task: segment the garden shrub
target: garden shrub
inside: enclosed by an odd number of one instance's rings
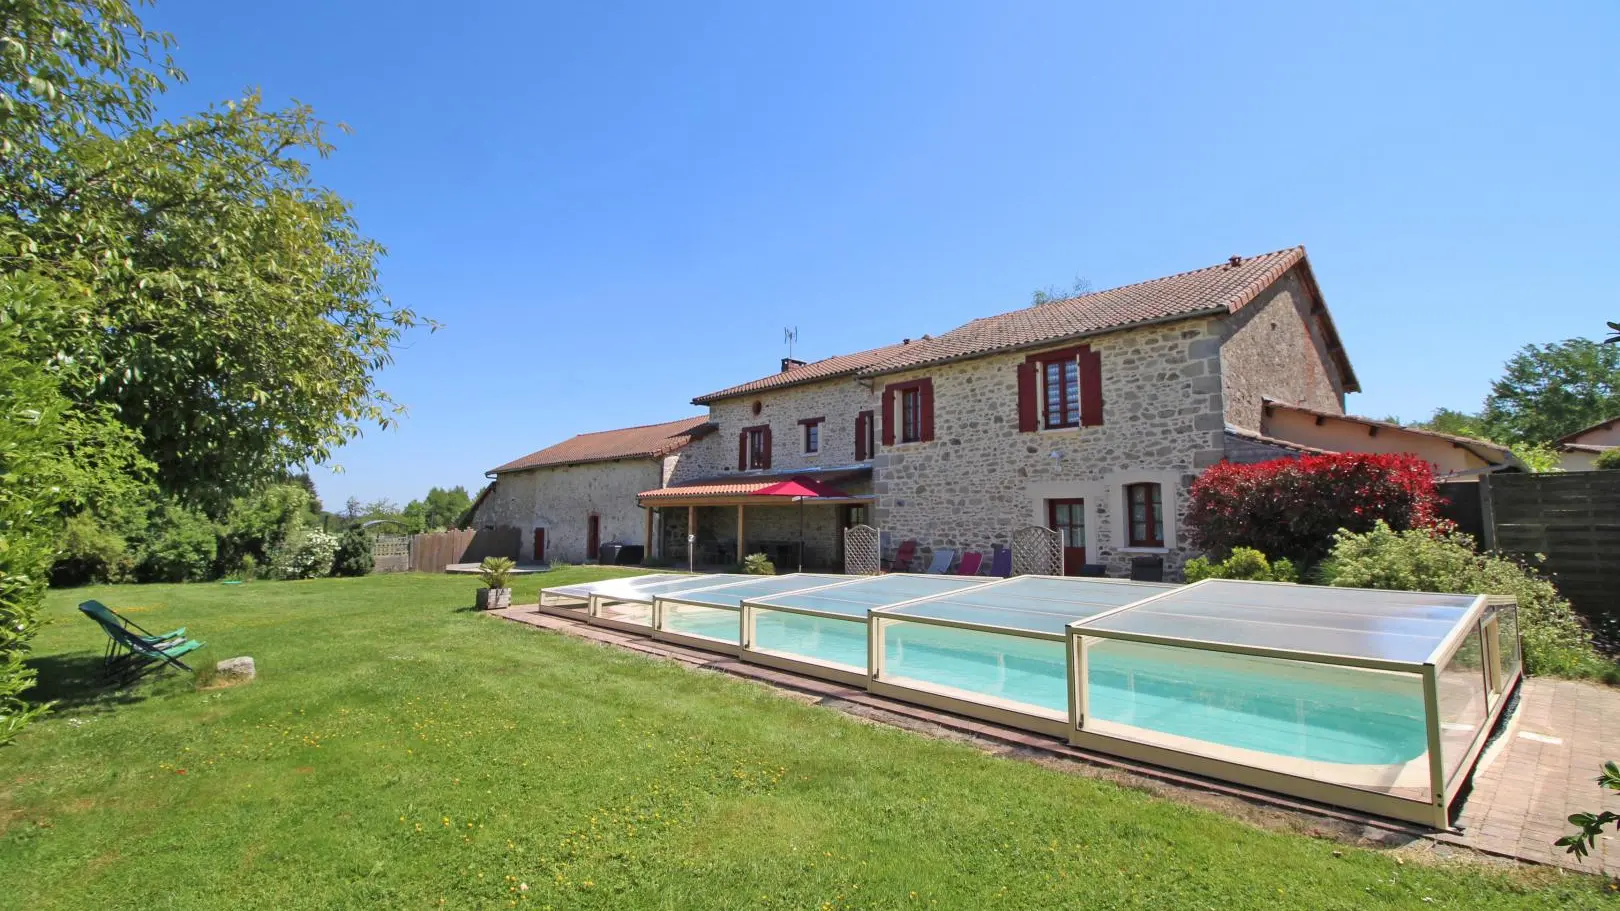
[[[1335,586],[1416,591],[1513,595],[1518,600],[1518,619],[1526,671],[1537,674],[1605,678],[1620,683],[1616,668],[1593,651],[1591,637],[1568,602],[1560,596],[1553,583],[1518,562],[1498,555],[1476,553],[1472,537],[1455,532],[1420,529],[1397,531],[1380,520],[1371,530],[1360,533],[1346,531],[1338,535],[1330,557],[1318,568],[1323,582]]]
[[[163,504],[153,510],[136,571],[137,578],[144,582],[181,582],[206,580],[213,575],[217,546],[215,526],[203,516],[173,504]]]
[[[1346,453],[1275,460],[1251,464],[1220,463],[1206,470],[1192,486],[1187,523],[1196,546],[1220,559],[1242,546],[1307,566],[1327,555],[1340,528],[1362,533],[1381,520],[1396,530],[1433,527],[1439,523],[1437,512],[1441,500],[1434,486],[1431,465],[1412,455]]]
[[[311,529],[300,526],[292,531],[271,554],[271,575],[278,579],[306,579],[326,576],[331,573],[339,542],[338,536],[316,529]]]
[[[89,513],[82,513],[66,520],[61,544],[50,572],[51,586],[67,587],[98,583],[127,582],[135,577],[135,560],[126,538],[99,516]]]
[[[372,539],[368,534],[357,528],[350,528],[344,532],[340,539],[336,552],[332,571],[333,575],[354,577],[363,576],[371,572],[374,562]]]
[[[1600,470],[1620,470],[1620,445],[1606,450],[1598,455],[1594,461],[1593,468]]]
[[[1224,561],[1214,562],[1205,557],[1199,557],[1187,562],[1183,569],[1185,581],[1191,583],[1210,578],[1258,581],[1299,582],[1299,574],[1294,564],[1285,557],[1270,561],[1261,551],[1241,546],[1233,549],[1231,553]]]
[[[743,573],[757,575],[775,575],[776,568],[765,553],[756,553],[747,555],[743,564]]]

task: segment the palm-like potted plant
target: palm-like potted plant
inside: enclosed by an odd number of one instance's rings
[[[480,564],[479,575],[486,587],[477,591],[477,607],[482,610],[502,609],[510,606],[512,590],[509,586],[509,579],[516,565],[512,559],[503,557],[486,557]]]

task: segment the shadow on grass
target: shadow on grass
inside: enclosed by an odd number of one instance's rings
[[[150,673],[126,684],[108,679],[105,673],[102,655],[86,651],[65,654],[33,657],[25,663],[38,674],[34,687],[24,694],[24,698],[35,704],[55,702],[57,710],[80,710],[109,711],[120,706],[140,702],[152,694],[155,674]]]

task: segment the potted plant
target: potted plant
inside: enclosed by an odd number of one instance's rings
[[[512,559],[503,557],[487,557],[481,562],[479,574],[486,587],[477,591],[477,607],[482,610],[502,609],[510,606],[512,590],[509,586],[509,578],[516,565]]]

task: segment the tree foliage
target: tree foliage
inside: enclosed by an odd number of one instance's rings
[[[230,511],[232,501],[302,465],[321,461],[368,424],[390,424],[398,410],[374,382],[404,332],[423,321],[385,299],[378,285],[379,244],[360,233],[347,202],[313,181],[309,162],[331,152],[326,126],[305,106],[270,111],[255,94],[170,123],[154,121],[154,99],[182,76],[167,55],[173,39],[145,28],[128,0],[4,0],[0,10],[0,274],[0,656],[0,740],[17,730],[30,714],[17,697],[30,681],[21,661],[47,573],[70,517],[121,517],[150,482],[164,494],[148,522],[141,572],[162,577],[192,573],[218,541],[202,529]],[[116,542],[80,521],[78,541],[86,553],[109,551]]]
[[[1503,376],[1494,383],[1485,404],[1483,420],[1495,438],[1510,443],[1551,443],[1564,436],[1620,414],[1620,347],[1601,344],[1587,339],[1572,339],[1557,343],[1525,346],[1507,363]]]
[[[83,509],[95,498],[114,503],[133,495],[146,466],[138,454],[133,435],[103,407],[79,408],[63,393],[49,364],[31,355],[42,338],[49,338],[75,317],[59,284],[30,273],[0,274],[0,743],[9,739],[40,711],[20,698],[35,676],[24,664],[27,643],[37,624],[37,607],[65,527],[65,510]]]

